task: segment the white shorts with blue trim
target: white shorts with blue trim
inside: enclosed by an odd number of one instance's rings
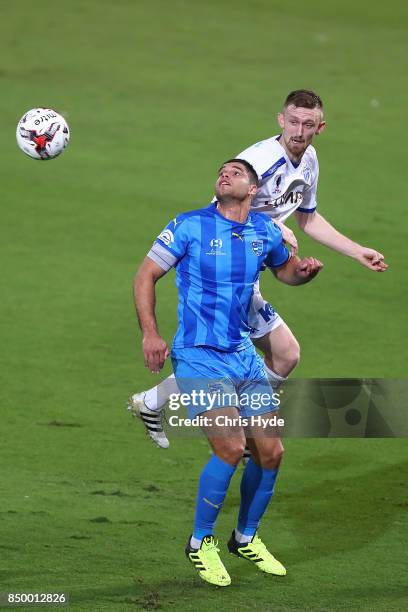
[[[254,285],[254,292],[252,297],[248,319],[248,323],[251,329],[250,338],[253,339],[261,338],[282,324],[283,320],[280,316],[274,309],[270,303],[263,298],[259,290],[259,285],[258,283]]]

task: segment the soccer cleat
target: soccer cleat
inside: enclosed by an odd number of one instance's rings
[[[190,546],[190,537],[188,540],[185,551],[186,556],[198,571],[199,576],[204,580],[211,584],[218,586],[227,586],[231,584],[231,579],[219,556],[218,542],[214,540],[213,535],[208,535],[203,538],[200,549],[195,549]]]
[[[228,543],[229,552],[237,556],[248,560],[256,564],[259,570],[266,573],[282,576],[286,575],[286,569],[268,550],[260,538],[255,534],[252,541],[244,543],[237,542],[235,538],[235,530],[234,530]]]
[[[163,417],[161,411],[153,411],[148,408],[144,402],[145,394],[144,392],[140,393],[137,393],[131,396],[128,401],[127,408],[131,413],[132,415],[141,419],[151,440],[160,448],[169,448],[170,443],[163,429]]]

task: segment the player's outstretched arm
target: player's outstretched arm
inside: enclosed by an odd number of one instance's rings
[[[298,251],[298,244],[297,239],[293,231],[285,225],[281,221],[274,219],[274,223],[279,227],[282,233],[282,237],[286,244],[290,246],[291,255],[296,255]]]
[[[136,275],[133,286],[136,311],[143,337],[142,341],[145,366],[150,369],[152,373],[158,373],[162,368],[169,353],[167,344],[159,334],[155,313],[155,305],[156,301],[155,290],[155,285],[158,279],[162,277],[166,272],[151,259],[146,256]]]
[[[273,268],[272,271],[278,280],[289,285],[299,285],[304,284],[312,280],[320,271],[323,267],[323,263],[313,257],[309,257],[301,259],[296,256],[288,258],[290,259],[282,266],[278,268]]]
[[[306,213],[296,212],[296,217],[299,227],[308,235],[315,240],[340,253],[349,256],[353,258],[366,267],[374,271],[383,272],[389,267],[384,261],[384,256],[379,252],[373,249],[362,246],[348,238],[339,232],[317,212],[311,213]]]

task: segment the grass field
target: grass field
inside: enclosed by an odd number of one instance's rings
[[[209,453],[204,440],[176,438],[168,451],[156,451],[124,410],[129,392],[151,386],[155,379],[144,370],[131,296],[132,276],[155,236],[175,213],[203,205],[211,199],[217,165],[249,144],[277,132],[275,115],[288,91],[302,86],[316,89],[324,99],[328,129],[317,141],[320,164],[319,210],[339,229],[360,242],[383,251],[391,269],[379,276],[298,235],[302,253],[321,257],[326,267],[318,281],[302,289],[277,285],[272,277],[263,279],[263,289],[299,338],[303,353],[296,377],[357,377],[406,378],[407,297],[405,171],[406,145],[404,135],[408,84],[407,4],[399,0],[382,4],[344,0],[341,5],[317,0],[301,5],[294,1],[215,2],[100,0],[30,3],[0,3],[1,250],[2,272],[1,328],[0,569],[0,592],[68,592],[72,609],[86,611],[148,609],[177,610],[336,610],[397,611],[406,609],[406,498],[407,456],[405,440],[289,440],[274,500],[263,523],[262,536],[289,569],[286,579],[270,579],[223,553],[234,584],[221,592],[199,581],[182,552],[191,527],[197,477]],[[54,107],[67,116],[72,132],[70,148],[58,159],[44,164],[25,158],[15,145],[16,122],[27,109],[43,105]],[[176,325],[174,278],[169,274],[159,286],[158,315],[162,334],[170,341]],[[238,476],[234,479],[217,531],[223,551],[238,510]]]

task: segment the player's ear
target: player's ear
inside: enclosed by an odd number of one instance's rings
[[[249,195],[253,197],[254,197],[257,191],[257,186],[254,184],[253,183],[250,187],[249,191]]]
[[[320,122],[317,129],[315,133],[317,135],[321,133],[322,133],[326,126],[326,122],[325,121],[321,121],[323,122]]]
[[[279,112],[277,118],[279,126],[283,129],[284,127],[284,114]]]

